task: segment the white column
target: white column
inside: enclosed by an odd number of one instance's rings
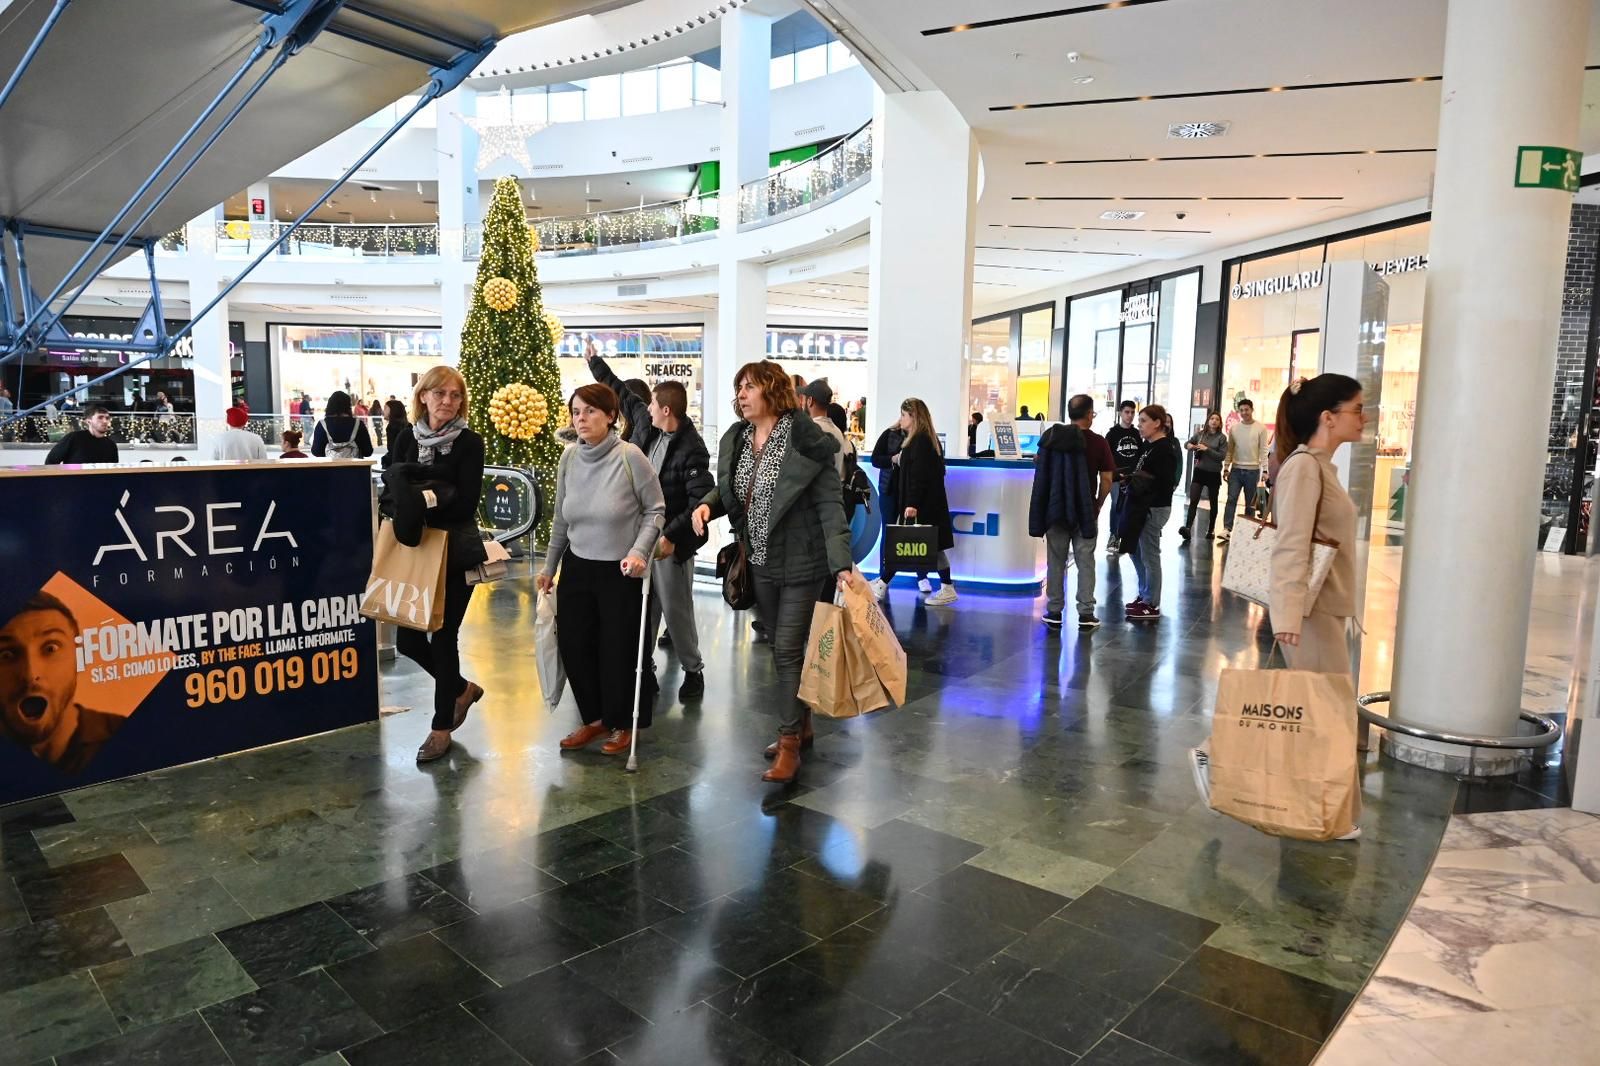
[[[869,328],[872,351],[868,438],[872,439],[897,416],[900,402],[913,395],[927,403],[952,455],[965,455],[965,359],[970,338],[972,275],[978,157],[974,134],[952,103],[940,92],[883,94],[874,125],[874,168],[877,172],[878,194],[871,222],[871,269],[869,289]]]
[[[740,9],[721,19],[721,83],[724,102],[720,134],[720,177],[719,228],[718,326],[714,351],[708,344],[704,368],[706,417],[721,428],[730,423],[732,394],[730,376],[743,364],[764,356],[768,272],[762,262],[738,260],[735,237],[739,224],[739,193],[743,184],[766,176],[770,154],[769,105],[772,18]]]
[[[476,163],[477,135],[459,119],[462,114],[474,115],[476,94],[463,86],[440,99],[437,106],[436,138],[438,169],[437,193],[440,234],[440,294],[442,347],[448,362],[458,362],[460,339],[467,315],[470,289],[478,264],[463,260],[466,226],[481,223]]]
[[[188,364],[193,372],[197,447],[199,459],[209,459],[214,441],[225,427],[225,412],[233,404],[228,329],[228,300],[223,300],[194,325],[190,335],[191,353]],[[223,283],[222,265],[215,255],[215,222],[221,216],[219,210],[199,217],[189,224],[188,254],[184,259],[189,288],[189,315],[197,314],[218,294]]]
[[[1590,14],[1588,0],[1451,0],[1448,10],[1422,359],[1399,612],[1393,714],[1408,721],[1461,734],[1514,734],[1521,700],[1549,414],[1571,196],[1561,190],[1513,187],[1521,146],[1576,147]],[[1403,760],[1453,772],[1467,768],[1466,749],[1386,735],[1385,745]],[[1508,773],[1515,760],[1480,751],[1476,764],[1479,773]],[[1475,429],[1487,414],[1505,430],[1486,447]]]
[[[269,184],[264,181],[250,184],[247,189],[247,219],[253,223],[271,223],[275,220],[273,203]],[[254,210],[256,200],[260,201],[261,211]]]

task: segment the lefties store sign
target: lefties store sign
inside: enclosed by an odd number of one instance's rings
[[[374,625],[356,610],[371,564],[370,487],[364,464],[273,468],[231,467],[16,474],[3,479],[8,506],[0,523],[0,548],[9,562],[0,579],[0,804],[282,741],[377,718],[377,670]]]

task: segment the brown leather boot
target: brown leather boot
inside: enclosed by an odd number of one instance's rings
[[[813,712],[808,709],[803,714],[800,738],[800,750],[805,751],[810,751],[814,745]],[[774,742],[765,749],[763,754],[766,759],[771,760],[775,757],[779,749],[779,742]]]
[[[779,735],[778,748],[772,767],[763,775],[762,780],[774,783],[790,783],[795,779],[801,764],[800,756],[801,742],[800,735]]]

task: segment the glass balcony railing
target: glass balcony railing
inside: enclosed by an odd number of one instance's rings
[[[297,228],[279,250],[285,256],[332,259],[435,256],[440,255],[440,227],[436,224],[342,224],[306,223]],[[285,223],[233,220],[215,224],[218,257],[245,258],[257,255],[290,227]]]
[[[830,202],[870,181],[873,155],[872,128],[867,124],[815,156],[742,186],[740,190],[740,221],[742,226],[761,225],[807,212]]]
[[[529,224],[538,237],[539,255],[547,257],[582,255],[682,244],[714,236],[718,228],[719,197],[713,195],[610,211],[540,219]],[[466,229],[463,258],[475,261],[481,254],[482,224],[471,224]]]

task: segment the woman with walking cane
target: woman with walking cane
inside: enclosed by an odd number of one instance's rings
[[[638,448],[621,440],[615,430],[620,404],[612,388],[592,383],[575,390],[568,407],[579,441],[563,453],[559,462],[552,529],[544,567],[535,582],[540,593],[549,592],[559,567],[562,581],[557,592],[558,647],[581,717],[581,725],[559,743],[563,750],[578,750],[609,733],[601,751],[608,755],[632,754],[635,728],[649,728],[657,686],[653,673],[643,670],[639,633],[644,591],[642,583],[662,527],[665,505],[660,484],[648,459]]]
[[[809,418],[797,413],[798,401],[792,382],[779,364],[765,360],[744,365],[734,378],[736,421],[724,434],[719,445],[717,486],[692,513],[694,534],[704,536],[707,522],[727,514],[753,580],[756,611],[769,633],[780,693],[778,741],[767,750],[775,761],[762,779],[777,783],[793,782],[800,768],[800,751],[811,739],[810,709],[797,697],[815,602],[836,584],[843,591],[854,567],[834,456],[838,445]]]

